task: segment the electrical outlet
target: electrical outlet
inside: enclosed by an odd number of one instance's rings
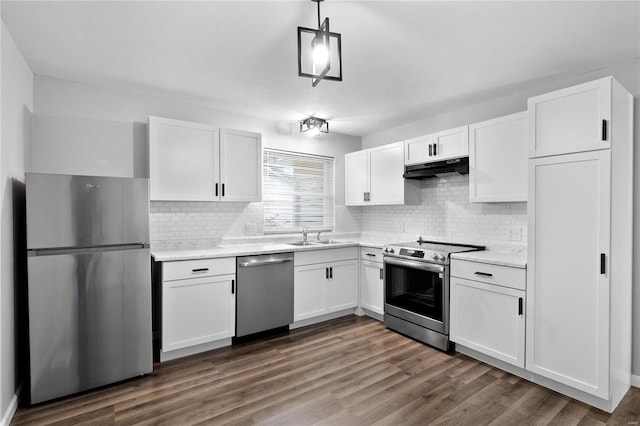
[[[245,224],[245,235],[248,236],[255,236],[257,233],[257,227],[255,223],[249,223]]]
[[[522,228],[520,227],[511,227],[508,232],[507,239],[507,240],[512,241],[521,241],[522,237]]]

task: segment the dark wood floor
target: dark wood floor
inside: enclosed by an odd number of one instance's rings
[[[44,405],[18,410],[11,424],[181,424],[354,425],[402,425],[406,424],[495,425],[599,425],[604,424],[637,425],[640,420],[640,389],[632,388],[614,413],[609,414],[459,354],[449,355],[385,329],[381,323],[366,317],[349,316],[266,339],[237,345],[157,365],[151,375]]]

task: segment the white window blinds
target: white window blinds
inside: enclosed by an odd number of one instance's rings
[[[264,148],[263,158],[263,202],[264,232],[282,232],[299,231],[303,226],[312,229],[332,230],[334,226],[334,158]]]

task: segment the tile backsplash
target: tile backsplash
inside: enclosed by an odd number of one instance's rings
[[[525,246],[527,239],[527,206],[526,202],[512,203],[469,203],[469,175],[422,180],[421,186],[421,204],[413,206],[372,206],[362,208],[362,232],[366,236],[385,234],[391,239],[405,238],[412,239],[421,235],[426,238],[433,238],[453,242],[487,244],[509,244]]]
[[[527,203],[469,203],[468,175],[423,180],[421,184],[422,204],[413,206],[379,206],[353,207],[335,206],[335,233],[362,233],[365,238],[369,237],[384,242],[396,242],[420,236],[454,242],[488,244],[507,244],[526,247],[527,235]],[[233,240],[263,235],[262,203],[175,202],[152,201],[151,206],[150,223],[152,243],[179,241],[199,241],[212,244],[224,239]]]
[[[263,236],[263,210],[262,203],[229,203],[207,202],[168,202],[152,201],[150,208],[150,235],[151,243],[174,241],[203,241],[215,242],[224,239],[236,239],[240,237]],[[335,232],[346,233],[361,233],[361,209],[341,206],[335,206]]]

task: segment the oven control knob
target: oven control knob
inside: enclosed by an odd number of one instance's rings
[[[395,252],[393,248],[391,248],[388,250],[390,251],[388,252],[393,254]]]
[[[432,256],[432,259],[435,261],[439,260],[438,259],[438,255],[434,253]]]
[[[385,247],[384,250],[385,253],[388,253],[389,249]]]
[[[441,254],[439,257],[439,260],[442,262],[444,262],[446,258],[445,256]]]

